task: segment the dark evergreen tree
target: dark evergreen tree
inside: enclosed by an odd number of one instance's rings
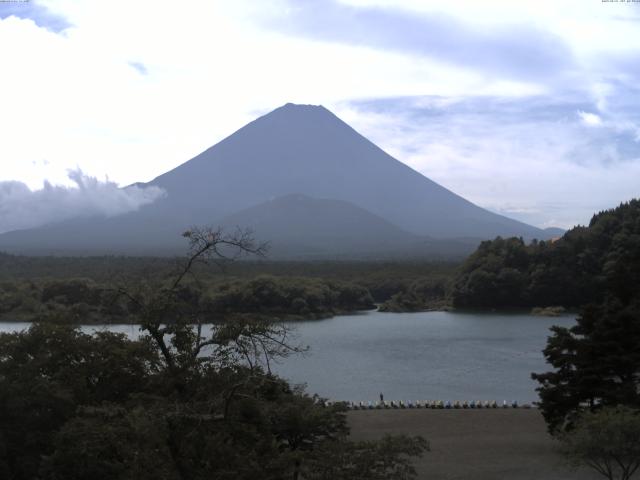
[[[540,384],[541,408],[551,431],[555,432],[571,426],[576,417],[584,408],[595,409],[608,405],[640,407],[640,202],[634,201],[594,217],[588,230],[570,232],[572,237],[577,235],[572,244],[578,245],[581,254],[576,257],[582,272],[592,271],[594,278],[578,284],[588,292],[596,284],[602,291],[593,297],[605,296],[605,301],[593,303],[584,308],[575,326],[569,329],[554,327],[544,354],[555,371],[532,375]]]
[[[577,325],[571,328],[553,327],[544,355],[554,371],[532,375],[533,379],[539,381],[540,406],[551,432],[555,432],[571,426],[576,416],[585,408],[596,409],[604,405],[617,405],[640,406],[640,305],[636,302],[624,306],[618,299],[611,299],[601,306],[588,306],[577,320]]]

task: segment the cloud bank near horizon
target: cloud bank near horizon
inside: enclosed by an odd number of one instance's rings
[[[141,187],[136,185],[121,188],[114,182],[107,179],[103,181],[85,174],[79,168],[68,172],[68,177],[75,185],[74,187],[53,185],[46,180],[42,189],[31,190],[25,183],[17,181],[0,181],[0,233],[16,230],[30,228],[79,217],[99,216],[110,217],[137,210],[141,207],[152,203],[166,195],[164,190],[156,186]]]

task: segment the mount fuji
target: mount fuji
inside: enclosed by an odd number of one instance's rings
[[[483,209],[438,184],[389,155],[322,106],[287,104],[255,120],[187,162],[141,186],[153,185],[163,189],[167,194],[153,203],[126,214],[110,217],[77,218],[32,229],[8,232],[0,236],[0,250],[17,253],[46,254],[170,254],[184,252],[184,241],[179,234],[193,224],[251,227],[257,239],[271,242],[274,257],[394,257],[467,254],[482,240],[502,236],[546,239],[549,232]]]

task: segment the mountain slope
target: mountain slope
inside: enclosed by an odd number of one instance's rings
[[[403,231],[386,220],[348,202],[331,199],[317,199],[301,194],[292,194],[270,200],[261,204],[243,210],[224,218],[221,222],[225,226],[241,225],[255,229],[257,235],[272,238],[287,238],[291,235],[298,238],[302,237],[311,239],[316,238],[322,243],[326,239],[336,238],[370,240],[375,238],[385,242],[392,242],[412,240],[418,240],[418,236]]]
[[[413,233],[441,238],[460,237],[492,238],[498,235],[507,236],[544,237],[542,230],[480,208],[432,181],[390,156],[323,107],[287,104],[252,122],[188,162],[156,178],[150,183],[166,189],[170,195],[150,208],[184,209],[206,204],[215,216],[223,216],[273,198],[297,192],[318,198],[331,198],[351,202]]]
[[[226,228],[232,229],[237,226],[251,228],[257,238],[270,240],[270,256],[287,257],[339,255],[377,253],[384,251],[397,255],[408,250],[416,251],[422,240],[419,236],[405,232],[383,219],[348,202],[329,199],[316,199],[300,194],[291,194],[242,210],[223,219],[220,223]]]

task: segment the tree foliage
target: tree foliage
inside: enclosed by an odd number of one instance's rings
[[[429,443],[420,437],[414,438],[403,436],[392,436],[386,435],[381,441],[375,442],[370,441],[352,442],[327,442],[323,444],[314,452],[306,466],[303,478],[311,480],[407,480],[415,477],[416,473],[411,460],[411,456],[421,456],[424,452],[429,450]],[[326,458],[334,458],[334,462],[327,462]]]
[[[390,312],[413,312],[447,308],[449,304],[448,294],[449,292],[449,278],[444,276],[440,276],[430,275],[415,281],[408,286],[392,296],[379,307],[379,311]]]
[[[160,358],[148,338],[132,342],[122,335],[105,332],[87,335],[72,327],[43,324],[35,324],[26,332],[0,335],[0,442],[2,446],[0,463],[11,475],[2,477],[20,479],[37,478],[42,457],[52,452],[58,429],[75,416],[78,405],[99,405],[103,403],[125,403],[134,395],[154,389],[154,383],[161,369]]]
[[[371,308],[373,304],[389,302],[384,308],[388,311],[424,310],[448,304],[449,282],[458,264],[451,262],[420,261],[370,262],[330,261],[272,261],[248,257],[240,262],[226,263],[224,269],[213,269],[199,263],[193,264],[191,272],[197,275],[198,281],[194,286],[193,275],[189,275],[184,283],[200,291],[212,318],[230,314],[247,313],[273,316],[295,320],[300,318],[311,319]],[[177,274],[175,261],[168,258],[140,257],[31,257],[0,254],[0,319],[33,321],[76,322],[102,324],[131,322],[134,312],[131,303],[122,298],[114,298],[111,288],[115,281],[131,291],[153,288],[148,279],[169,282]],[[254,295],[265,282],[281,299],[268,305],[259,305]]]
[[[607,407],[595,412],[586,412],[579,417],[573,430],[560,436],[562,451],[568,460],[575,466],[585,465],[596,471],[609,480],[629,480],[640,467],[640,411],[624,407]]]
[[[614,406],[619,404],[640,407],[640,304],[636,301],[625,306],[619,299],[612,298],[602,305],[585,307],[575,326],[568,328],[554,326],[543,354],[554,371],[532,375],[540,384],[539,391],[542,412],[552,432],[571,427],[575,418],[585,408],[596,409],[602,406]]]
[[[527,245],[522,239],[514,238],[504,239],[499,237],[492,241],[484,241],[461,267],[452,287],[452,301],[454,306],[460,308],[481,307],[485,308],[551,306],[579,307],[592,302],[601,302],[613,288],[625,303],[632,296],[640,283],[640,200],[633,200],[614,209],[601,212],[593,217],[588,227],[575,227],[555,242],[535,241]]]
[[[286,278],[265,275],[261,275],[247,281],[239,281],[222,284],[208,291],[207,308],[210,313],[220,315],[231,313],[248,313],[282,317],[319,318],[356,310],[375,309],[372,296],[365,288],[351,283],[294,277]]]
[[[595,278],[591,280],[598,288],[598,293],[591,298],[592,302],[583,308],[575,326],[569,328],[553,327],[544,354],[554,371],[532,375],[540,384],[539,390],[542,411],[552,434],[572,428],[576,419],[584,409],[595,410],[603,407],[621,405],[640,408],[640,288],[640,223],[640,202],[634,201],[595,217],[588,231],[583,237],[582,251],[600,252],[602,258],[586,255],[575,257],[584,264],[597,265]]]

